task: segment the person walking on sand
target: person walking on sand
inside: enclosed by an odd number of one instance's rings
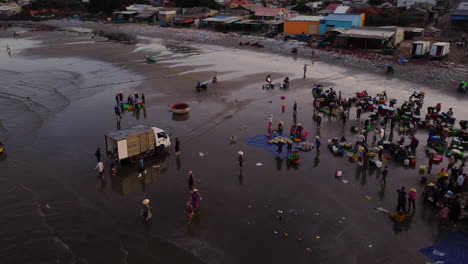
[[[397,206],[397,211],[399,212],[400,210],[406,213],[406,194],[405,187],[403,187],[399,190],[397,190],[398,195]]]
[[[148,199],[144,199],[142,203],[142,207],[140,215],[141,215],[143,223],[147,224],[150,223],[150,222],[152,218],[151,207],[149,203],[150,203],[150,200]]]
[[[359,121],[361,117],[362,110],[361,106],[358,106],[356,110],[356,116]]]
[[[192,203],[193,202],[189,200],[188,202],[187,200],[185,207],[184,212],[188,220],[188,224],[191,224],[192,220],[194,216],[194,209]]]
[[[101,155],[100,148],[98,147],[95,153],[96,159],[97,157],[97,162],[100,162],[101,160]]]
[[[119,97],[119,101],[122,102],[123,102],[123,93],[121,90],[118,95]]]
[[[99,161],[96,166],[96,170],[98,171],[99,175],[103,180],[104,178],[104,171],[105,171],[103,162],[101,161]]]
[[[320,115],[317,115],[316,120],[318,130],[319,129],[321,125],[321,119],[322,119]]]
[[[456,160],[454,155],[451,155],[449,159],[449,162],[446,170],[449,171],[451,170],[456,163]]]
[[[295,100],[293,107],[293,112],[296,113],[297,113],[297,103]]]
[[[146,174],[147,174],[147,170],[145,168],[144,161],[142,156],[140,156],[138,161],[139,173],[138,178],[142,177],[143,173]]]
[[[386,166],[385,166],[383,171],[381,172],[382,176],[382,178],[380,180],[381,183],[385,185],[386,185],[386,179],[388,175],[389,171],[388,167]]]
[[[115,114],[118,119],[121,119],[121,114],[120,109],[118,105],[115,105],[114,108]]]
[[[175,154],[178,156],[180,156],[181,152],[180,154],[180,142],[178,138],[176,136],[175,141]]]
[[[188,180],[189,189],[191,190],[194,185],[194,179],[193,172],[191,171],[189,171],[188,174],[189,175]]]
[[[288,156],[292,153],[292,149],[293,143],[292,145],[292,140],[290,141],[288,141],[287,146],[287,154]]]
[[[304,64],[303,70],[304,72],[303,78],[306,78],[307,66],[307,64]]]
[[[317,154],[320,153],[320,147],[321,145],[320,136],[316,136],[316,140],[315,144],[316,146],[316,150]]]
[[[244,154],[242,151],[239,151],[238,154],[238,160],[240,168],[241,169],[243,168]]]
[[[141,95],[141,100],[144,105],[145,103],[145,96],[143,92]]]
[[[199,207],[199,201],[202,200],[203,200],[200,194],[198,189],[194,187],[192,187],[191,194],[191,200],[194,210],[194,212],[197,212]]]
[[[347,112],[343,111],[341,114],[342,122],[342,126],[344,127],[346,126],[347,116]]]
[[[273,121],[273,116],[271,115],[269,115],[268,120],[268,130],[270,133],[272,125]]]
[[[283,150],[283,145],[284,145],[282,141],[279,141],[277,144],[277,152],[278,156],[281,155],[281,154]]]
[[[415,204],[415,203],[417,192],[415,188],[411,188],[408,194],[408,211],[410,211],[412,207],[414,211],[416,211]]]
[[[314,107],[315,105],[314,109],[314,113],[315,112],[317,111],[317,113],[320,109],[321,102],[319,100],[315,99],[313,100],[315,100]]]

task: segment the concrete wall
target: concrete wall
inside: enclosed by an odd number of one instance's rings
[[[393,40],[393,45],[395,45],[402,42],[403,41],[405,36],[404,29],[400,27],[397,27],[395,33],[394,42]]]
[[[331,20],[329,21],[324,21],[320,24],[319,29],[319,34],[325,34],[327,31],[327,27],[333,26],[335,28],[350,28],[354,25],[353,24],[359,24],[348,21],[335,21]],[[355,25],[357,26],[359,25]]]

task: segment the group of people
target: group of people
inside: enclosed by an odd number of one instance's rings
[[[114,107],[114,111],[117,118],[119,121],[122,117],[122,112],[125,108],[123,106],[128,105],[132,107],[131,109],[136,109],[136,105],[139,104],[145,105],[145,96],[142,92],[141,96],[136,92],[132,95],[133,94],[129,94],[126,101],[124,101],[124,95],[122,91],[120,91],[115,97],[116,104]]]

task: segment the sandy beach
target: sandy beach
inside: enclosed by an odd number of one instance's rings
[[[397,64],[398,56],[391,56],[340,49],[312,49],[302,42],[296,41],[286,41],[251,35],[242,35],[235,33],[224,33],[207,30],[200,30],[189,28],[169,28],[140,24],[118,24],[71,20],[48,20],[41,24],[64,28],[84,28],[112,33],[160,38],[167,42],[185,43],[185,45],[210,44],[268,53],[273,56],[282,55],[295,58],[312,59],[325,62],[367,72],[380,73],[385,73],[387,64],[395,64],[396,72],[392,74],[395,78],[427,85],[456,87],[457,81],[465,79],[468,72],[466,64],[435,60],[411,59],[406,54],[402,54],[411,61],[407,64]],[[264,48],[258,48],[247,46],[239,46],[239,42],[246,43],[260,43]],[[299,49],[297,54],[290,53],[293,48]]]
[[[416,213],[401,225],[393,223],[387,215],[375,209],[380,206],[392,211],[396,205],[396,189],[404,185],[422,190],[418,171],[389,161],[390,175],[384,188],[379,183],[377,169],[358,169],[356,165],[323,149],[321,153],[305,152],[299,167],[291,167],[271,153],[247,143],[247,139],[265,134],[268,115],[273,115],[275,125],[282,120],[288,129],[293,122],[292,104],[298,102],[298,122],[313,136],[320,135],[324,144],[329,138],[345,136],[354,142],[357,137],[350,132],[350,125],[360,125],[353,110],[347,126],[343,128],[340,122],[323,118],[322,128],[317,130],[312,118],[313,110],[311,88],[316,82],[343,92],[345,98],[363,90],[373,94],[384,91],[402,103],[416,90],[426,92],[425,107],[441,102],[444,110],[453,106],[458,121],[468,117],[464,96],[459,96],[448,80],[466,74],[461,70],[446,69],[420,75],[408,69],[391,75],[382,74],[383,69],[369,64],[345,67],[351,58],[330,58],[328,54],[318,52],[314,58],[308,57],[308,49],[300,49],[300,56],[290,56],[286,47],[273,45],[264,52],[239,46],[227,35],[218,35],[218,41],[203,37],[203,31],[194,31],[189,40],[186,29],[166,29],[86,23],[50,21],[46,24],[60,27],[19,26],[0,33],[0,135],[7,151],[0,161],[0,211],[3,215],[0,246],[2,263],[314,263],[424,263],[427,259],[418,251],[454,231],[467,231],[466,225],[444,228],[439,227],[434,209],[418,199]],[[172,148],[161,154],[145,159],[149,173],[143,180],[139,179],[136,165],[126,165],[115,177],[107,173],[105,182],[97,178],[95,152],[97,147],[105,148],[104,134],[139,124],[159,127],[181,140],[181,158],[177,159]],[[142,111],[125,112],[121,124],[117,123],[113,110],[115,94],[122,91],[125,95],[136,92],[145,94],[147,103]],[[188,226],[183,211],[188,196],[187,173],[190,169],[195,173],[197,186],[203,197],[199,216]],[[191,106],[190,119],[180,121],[169,112],[169,104],[186,102]],[[145,227],[140,221],[140,203],[149,198],[154,211],[153,224]],[[292,81],[289,89],[262,90],[264,79],[270,73],[276,84],[288,75]],[[417,133],[421,143],[417,153],[418,165],[428,162],[423,146],[428,133],[423,130]],[[208,86],[207,91],[196,92],[196,81],[209,81],[216,71],[220,82]],[[236,155],[240,149],[245,153],[245,168],[239,172]],[[347,183],[332,177],[337,170],[342,170]],[[157,57],[158,63],[146,64],[145,55]],[[307,78],[302,78],[302,67],[308,63]],[[228,144],[232,135],[237,136],[237,145]],[[11,38],[11,31],[21,32],[18,39]],[[12,48],[11,56],[4,50],[7,44]],[[281,112],[281,104],[286,104],[286,112]],[[272,55],[276,48],[284,53]],[[445,163],[434,167],[437,172]]]

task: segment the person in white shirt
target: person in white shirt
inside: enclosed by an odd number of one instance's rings
[[[462,192],[465,180],[466,175],[465,173],[463,174],[459,176],[458,175],[457,182],[457,192]]]
[[[99,161],[96,166],[96,170],[97,170],[101,178],[105,178],[104,177],[103,175],[105,170],[104,169],[104,165],[102,161]]]

